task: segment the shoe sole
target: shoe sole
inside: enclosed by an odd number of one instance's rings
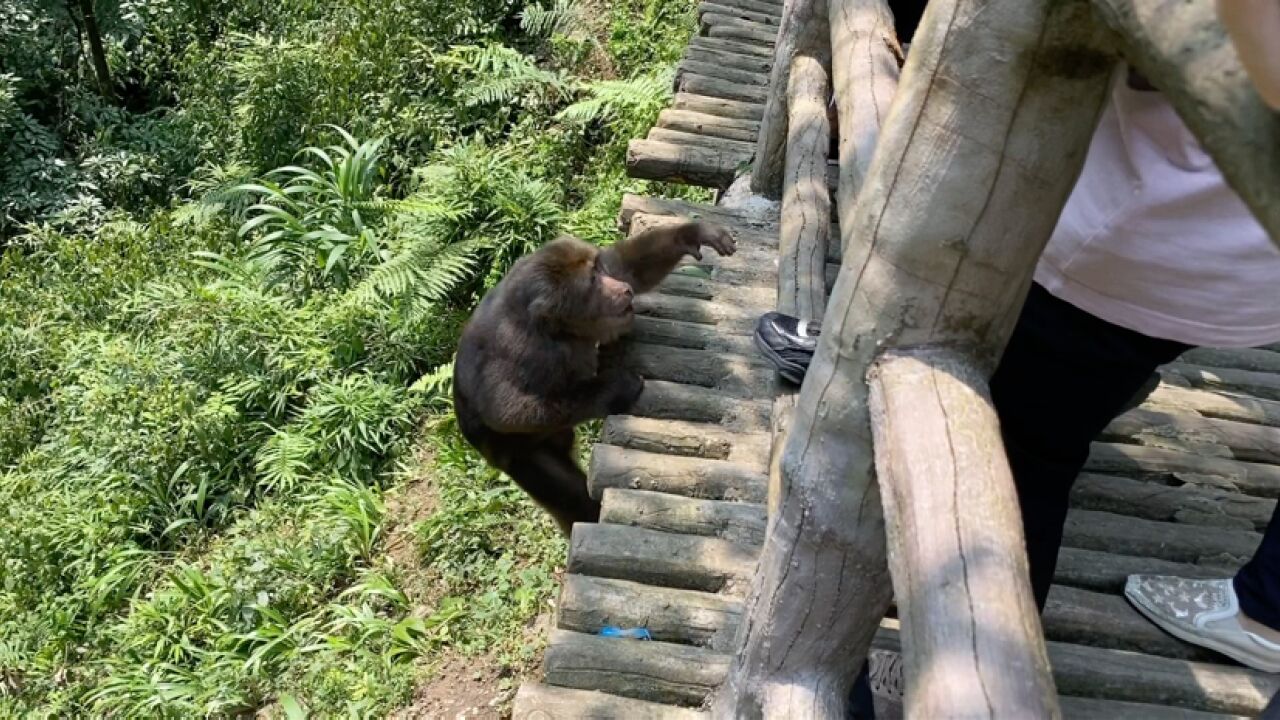
[[[752,334],[755,344],[762,354],[774,365],[777,372],[789,381],[797,385],[801,385],[807,368],[785,360],[757,334]]]
[[[1215,651],[1253,669],[1269,673],[1280,673],[1280,661],[1271,662],[1248,653],[1238,646],[1229,644],[1210,637],[1199,635],[1176,624],[1169,622],[1148,607],[1140,596],[1135,596],[1126,590],[1125,596],[1130,602],[1143,616],[1169,634],[1188,643]]]

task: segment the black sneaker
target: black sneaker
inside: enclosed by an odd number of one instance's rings
[[[816,322],[802,320],[775,312],[770,312],[762,316],[757,324],[754,336],[757,347],[783,377],[796,384],[801,384],[817,347],[817,339],[820,334],[820,325]]]

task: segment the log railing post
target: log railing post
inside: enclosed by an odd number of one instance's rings
[[[827,104],[830,93],[830,47],[824,40],[826,32],[825,0],[814,0],[814,14],[809,28],[822,34],[800,45],[789,74],[787,92],[787,138],[780,224],[777,311],[796,317],[821,320],[826,304],[825,266],[831,231],[831,202],[826,173],[830,133]],[[791,386],[780,386],[771,412],[772,432],[771,467],[779,460],[797,395]],[[767,508],[774,511],[779,496],[777,484],[771,480]]]
[[[887,348],[932,344],[964,349],[975,367],[987,370],[1003,345],[1010,309],[1022,301],[1031,272],[1081,167],[1114,64],[1084,0],[934,0],[928,6],[856,206],[841,225],[842,238],[856,238],[866,249],[846,256],[826,313],[821,343],[802,388],[778,470],[778,497],[744,612],[741,644],[712,708],[716,717],[843,717],[851,684],[890,599],[883,512],[875,479],[866,375],[876,357]],[[947,714],[988,716],[1001,707],[952,708]]]
[[[895,30],[893,15],[884,0],[830,0],[829,12],[831,35],[832,73],[839,128],[839,168],[837,202],[840,224],[849,225],[858,193],[864,183],[879,136],[898,86],[902,53]],[[845,245],[841,256],[851,250]]]
[[[795,57],[801,53],[813,54],[820,44],[825,46],[827,31],[826,0],[785,0],[782,17],[779,23],[774,60],[770,74],[769,93],[767,97],[759,130],[751,180],[752,192],[776,199],[781,196],[786,165],[788,130],[790,78]],[[826,53],[829,58],[829,48],[825,48]]]
[[[886,516],[890,565],[901,627],[907,689],[905,716],[913,718],[1002,716],[1051,719],[1060,715],[1037,610],[1031,595],[1019,506],[985,376],[967,356],[948,350],[893,351],[880,357],[870,374],[870,405],[878,480]]]

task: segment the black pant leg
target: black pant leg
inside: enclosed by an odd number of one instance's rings
[[[1088,457],[1091,442],[1141,391],[1154,389],[1149,382],[1156,369],[1189,349],[1188,345],[1149,337],[1101,320],[1033,285],[1012,337],[990,384],[993,402],[1000,419],[1004,441],[1022,509],[1032,586],[1038,607],[1043,608],[1055,570],[1067,512],[1069,491]]]
[[[888,4],[894,16],[895,29],[899,42],[908,43],[912,41],[913,36],[927,4],[927,0],[889,0]]]
[[[1251,618],[1274,629],[1280,630],[1280,505],[1277,505],[1259,547],[1250,561],[1239,572],[1233,581],[1242,611]],[[1277,706],[1276,711],[1280,717],[1280,704],[1272,703]]]

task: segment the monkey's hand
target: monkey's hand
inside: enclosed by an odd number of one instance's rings
[[[632,408],[642,392],[644,387],[644,380],[635,372],[623,370],[609,372],[608,388],[610,393],[607,400],[607,409],[609,415],[624,413]]]
[[[736,240],[728,229],[720,225],[707,222],[699,222],[694,225],[695,232],[691,234],[688,250],[688,254],[699,260],[702,260],[701,247],[705,245],[711,247],[721,256],[730,256],[736,252]]]

